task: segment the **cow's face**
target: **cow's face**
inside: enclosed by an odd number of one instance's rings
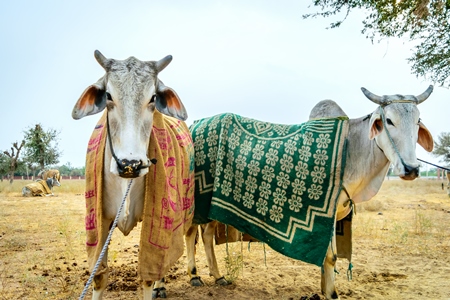
[[[57,177],[56,173],[51,179],[52,179],[52,184],[53,186],[57,186],[57,187],[61,186],[61,185],[57,178]]]
[[[412,103],[393,103],[383,107],[379,107],[372,115],[370,121],[370,128],[369,139],[375,139],[377,145],[384,153],[394,168],[394,173],[399,175],[399,177],[405,180],[413,180],[419,176],[419,164],[416,157],[416,143],[419,143],[426,151],[432,151],[433,147],[433,139],[430,133],[420,120],[419,116],[420,114],[416,104]]]
[[[74,107],[72,115],[74,119],[79,119],[85,116],[97,113],[106,108],[108,116],[107,120],[109,133],[107,147],[113,156],[110,162],[104,162],[110,164],[110,172],[125,178],[132,178],[146,175],[150,161],[147,153],[153,121],[153,114],[156,108],[163,113],[185,121],[187,117],[186,110],[175,92],[161,82],[158,78],[158,73],[164,69],[170,62],[172,58],[168,56],[157,62],[152,61],[144,62],[132,57],[122,61],[105,58],[100,52],[96,51],[95,56],[100,65],[105,69],[106,73],[99,81],[86,89]]]

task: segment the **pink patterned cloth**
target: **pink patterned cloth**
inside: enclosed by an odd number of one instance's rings
[[[155,281],[164,277],[172,265],[177,261],[184,251],[184,234],[191,225],[194,208],[194,155],[192,139],[188,128],[185,123],[155,111],[148,156],[157,159],[157,163],[151,166],[146,177],[144,210],[140,242],[139,261],[139,271],[140,279],[144,281]],[[101,236],[102,186],[102,179],[103,161],[106,137],[106,129],[105,125],[106,117],[106,112],[97,125],[91,137],[88,148],[86,166],[86,224],[88,261],[91,271],[100,253],[101,247],[97,237]],[[106,266],[101,266],[97,274],[104,272]]]

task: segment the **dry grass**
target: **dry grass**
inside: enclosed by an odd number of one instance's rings
[[[61,187],[54,187],[55,197],[43,197],[25,198],[20,195],[22,187],[32,181],[24,180],[15,180],[12,185],[6,181],[0,182],[0,201],[2,209],[0,213],[0,246],[2,250],[0,254],[0,299],[77,299],[81,278],[72,277],[70,272],[81,272],[80,265],[84,265],[83,260],[79,255],[82,250],[85,238],[84,228],[79,224],[83,224],[83,211],[70,206],[65,209],[64,204],[69,204],[68,196],[79,201],[85,200],[79,195],[84,194],[84,181],[76,180],[63,182]],[[61,188],[66,190],[68,194],[60,194]]]
[[[450,248],[450,202],[445,197],[445,192],[441,187],[441,181],[435,180],[419,180],[409,182],[398,180],[385,181],[379,193],[370,201],[357,205],[357,213],[354,224],[354,235],[356,239],[364,238],[386,246],[387,251],[407,251],[408,254],[437,256],[442,247]]]
[[[377,196],[369,202],[357,205],[357,213],[353,221],[355,270],[352,282],[347,282],[345,275],[339,275],[337,284],[342,299],[390,299],[401,298],[407,295],[411,299],[437,299],[450,298],[448,286],[450,269],[450,201],[439,181],[421,180],[410,182],[390,180],[385,182]],[[78,299],[88,275],[85,250],[84,213],[84,180],[67,180],[54,189],[55,197],[23,198],[20,190],[28,181],[17,180],[11,185],[6,181],[0,183],[0,299]],[[229,287],[215,288],[213,280],[209,281],[203,249],[198,246],[197,257],[199,271],[208,286],[200,289],[189,287],[187,274],[185,256],[173,268],[167,282],[170,299],[239,299],[252,297],[263,299],[299,299],[302,295],[320,293],[320,270],[316,267],[284,257],[267,247],[267,254],[260,245],[252,246],[255,250],[247,251],[247,244],[230,246],[229,251],[236,255],[228,259],[223,245],[217,247],[219,267],[229,280],[236,282]],[[109,261],[112,271],[105,299],[139,299],[141,293],[136,280],[137,250],[139,227],[125,238],[118,230],[114,233],[109,250]],[[346,269],[346,262],[340,260],[337,267]]]
[[[225,267],[226,271],[226,275],[225,277],[228,282],[232,283],[236,281],[239,277],[239,276],[243,274],[243,261],[244,263],[243,243],[231,243],[225,245],[226,250],[226,254],[224,258]]]

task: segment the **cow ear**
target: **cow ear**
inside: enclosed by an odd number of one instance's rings
[[[371,140],[373,139],[381,133],[383,129],[383,123],[379,114],[375,113],[373,113],[370,119],[369,128],[369,139]]]
[[[165,86],[160,80],[157,88],[156,107],[160,112],[169,116],[174,117],[184,122],[188,117],[187,112],[183,104],[175,91],[172,88]]]
[[[433,150],[434,146],[433,138],[430,132],[429,131],[422,122],[419,121],[419,125],[418,138],[417,143],[423,147],[427,152],[431,152]]]
[[[72,112],[72,117],[77,120],[89,115],[92,115],[101,112],[106,106],[105,80],[103,76],[94,84],[89,86],[82,94],[75,105]]]

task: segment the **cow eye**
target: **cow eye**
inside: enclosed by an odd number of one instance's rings
[[[108,92],[106,92],[106,96],[107,100],[108,100],[112,101],[112,97],[110,93]]]
[[[390,125],[394,126],[393,121],[392,123],[391,119],[387,118],[387,124]]]
[[[156,94],[154,94],[151,98],[149,103],[154,103],[156,99]]]

